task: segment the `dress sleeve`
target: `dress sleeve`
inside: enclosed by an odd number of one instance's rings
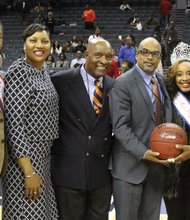
[[[22,66],[21,64],[13,64],[9,69],[5,77],[4,101],[5,119],[6,133],[7,135],[8,147],[12,156],[18,158],[25,156],[30,156],[30,147],[27,141],[26,133],[25,114],[27,110],[28,101],[30,96],[32,92],[32,85],[30,79],[30,74],[27,68]]]

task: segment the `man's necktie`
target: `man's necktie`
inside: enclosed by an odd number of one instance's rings
[[[162,123],[162,105],[161,101],[160,94],[158,87],[158,83],[155,77],[153,75],[151,80],[152,86],[152,90],[154,97],[154,102],[156,113],[155,111],[156,120],[156,124],[158,125]]]
[[[102,97],[103,93],[102,91],[101,82],[97,79],[94,81],[95,87],[93,99],[93,107],[97,115],[98,114],[99,114],[102,108]]]

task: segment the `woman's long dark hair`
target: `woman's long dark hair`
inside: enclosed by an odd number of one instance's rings
[[[60,47],[59,41],[55,40],[54,39],[52,46],[54,51],[56,49],[55,42],[57,41],[58,42],[57,46],[58,50]]]

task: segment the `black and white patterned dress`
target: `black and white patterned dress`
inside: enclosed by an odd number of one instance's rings
[[[58,218],[54,193],[51,182],[50,169],[50,152],[53,140],[58,137],[58,97],[48,74],[43,70],[35,68],[23,60],[19,59],[12,64],[5,77],[5,94],[4,98],[5,116],[5,121],[8,144],[8,151],[9,157],[7,173],[3,179],[3,220],[54,220]],[[35,200],[30,200],[25,197],[24,192],[24,176],[17,163],[17,159],[23,156],[29,156],[32,162],[35,172],[41,176],[43,181],[42,193],[39,199]]]

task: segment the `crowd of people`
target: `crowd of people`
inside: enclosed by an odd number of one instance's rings
[[[2,181],[3,201],[3,220],[23,219],[38,220],[107,220],[112,193],[116,212],[116,220],[159,220],[161,200],[164,196],[169,220],[182,220],[190,219],[189,207],[190,199],[190,190],[189,186],[190,176],[189,170],[190,164],[190,145],[177,145],[175,147],[183,152],[175,158],[163,160],[159,159],[159,152],[153,152],[150,148],[150,136],[153,129],[163,123],[175,123],[179,125],[186,131],[189,144],[190,124],[189,110],[190,106],[190,45],[176,40],[166,51],[169,68],[164,76],[158,72],[158,67],[162,62],[163,46],[156,32],[151,36],[144,39],[136,46],[134,36],[130,35],[124,40],[118,55],[118,60],[109,41],[103,38],[99,26],[85,44],[74,35],[68,43],[67,47],[61,46],[57,40],[51,41],[51,29],[43,24],[33,23],[26,27],[22,34],[24,55],[13,62],[6,73],[0,75],[0,168]],[[167,41],[171,41],[171,32],[176,36],[173,20],[169,19],[164,36]],[[69,63],[66,58],[68,47],[77,57]],[[0,50],[2,47],[3,27],[0,23]],[[48,70],[57,67],[61,68],[51,76]],[[175,187],[175,194],[166,192],[166,184],[168,192]],[[174,181],[169,182],[168,172]],[[4,130],[6,139],[4,142]]]
[[[56,64],[60,62],[60,57],[64,57],[69,65],[64,65],[64,68],[70,67],[71,61],[73,59],[77,56],[77,52],[81,51],[84,57],[84,52],[89,41],[94,38],[102,38],[104,35],[101,34],[101,28],[95,25],[97,15],[95,9],[88,4],[81,13],[81,19],[84,23],[84,29],[92,30],[92,34],[81,38],[74,34],[71,40],[64,41],[64,31],[59,28],[59,25],[65,22],[55,16],[54,4],[49,0],[46,5],[40,1],[34,1],[30,2],[27,0],[17,0],[13,1],[10,1],[8,8],[11,8],[8,10],[16,10],[20,13],[22,7],[29,8],[30,13],[32,13],[34,17],[34,22],[37,23],[45,24],[48,28],[50,32],[53,37],[57,35],[63,36],[63,38],[59,37],[59,41],[52,39],[52,44],[51,53],[52,61],[48,60],[47,65],[49,67],[58,67]],[[153,14],[149,15],[143,20],[135,11],[136,10],[130,10],[132,16],[128,18],[127,23],[131,26],[132,30],[134,27],[140,31],[144,31],[148,29],[154,29],[151,35],[157,39],[161,43],[163,52],[162,61],[162,65],[160,69],[170,65],[170,56],[174,47],[178,44],[179,40],[177,31],[175,27],[175,23],[170,12],[172,7],[172,2],[169,0],[162,0],[159,6],[160,16],[160,20],[156,18]],[[115,48],[114,57],[115,60],[118,60],[118,67],[120,68],[121,63],[122,59],[128,62],[129,68],[133,66],[136,62],[134,56],[136,55],[135,44],[135,34],[133,35],[127,36],[122,39],[122,43],[124,44],[125,48]],[[123,1],[123,5],[127,4],[128,8],[132,9],[128,3],[130,1]],[[127,40],[131,37],[133,42],[131,47]],[[166,11],[162,10],[167,6],[164,5],[168,5],[167,16],[165,15]],[[24,17],[25,22],[28,19]],[[164,26],[163,23],[163,15],[164,17]],[[91,22],[88,17],[92,18]],[[29,23],[33,22],[31,19]],[[163,35],[163,30],[165,30]],[[127,57],[125,57],[127,53]]]

